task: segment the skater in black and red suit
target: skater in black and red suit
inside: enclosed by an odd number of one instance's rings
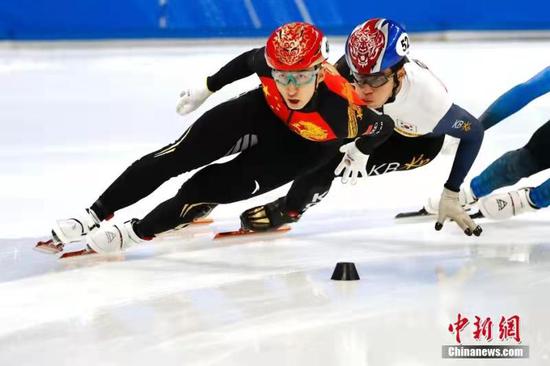
[[[369,154],[393,133],[393,120],[364,106],[349,83],[326,62],[328,50],[326,39],[318,28],[306,23],[297,22],[283,25],[272,33],[264,47],[246,52],[233,60],[207,79],[204,87],[184,92],[177,111],[186,113],[195,109],[212,93],[234,81],[256,73],[261,80],[261,87],[217,106],[205,113],[175,142],[138,160],[123,172],[91,206],[80,216],[58,221],[52,231],[56,245],[78,240],[85,236],[88,246],[100,253],[116,252],[171,229],[188,225],[195,219],[206,215],[217,205],[246,199],[272,190],[327,163],[335,155],[345,139],[357,139],[354,149]],[[175,196],[160,204],[142,219],[135,219],[116,225],[100,224],[118,210],[134,203],[151,193],[168,179],[199,167],[204,167],[186,182]],[[346,174],[356,176],[366,168],[363,161],[346,165]],[[239,153],[234,159],[222,164],[208,164],[224,156]]]

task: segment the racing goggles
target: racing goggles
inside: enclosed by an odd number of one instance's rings
[[[382,86],[388,82],[393,74],[393,72],[387,73],[381,72],[370,74],[361,74],[353,72],[352,74],[355,81],[360,87],[367,85],[373,88],[377,88]]]
[[[316,67],[315,68],[306,70],[298,71],[290,71],[272,70],[272,76],[275,81],[280,84],[287,86],[293,83],[297,87],[299,87],[311,83],[319,73],[320,68]]]

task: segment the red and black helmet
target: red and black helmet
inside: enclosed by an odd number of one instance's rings
[[[293,22],[282,25],[273,32],[268,39],[265,50],[265,55],[268,65],[273,69],[285,71],[292,71],[308,69],[325,61],[328,57],[328,43],[326,38],[320,30],[313,25],[303,22]]]

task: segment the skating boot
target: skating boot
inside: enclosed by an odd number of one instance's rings
[[[503,220],[527,212],[532,212],[538,209],[531,203],[529,198],[530,188],[522,188],[518,190],[505,193],[492,195],[482,198],[478,203],[480,210],[485,217],[496,220]]]
[[[92,231],[86,237],[86,243],[89,248],[100,254],[114,254],[119,253],[138,243],[145,241],[146,240],[141,238],[134,232],[133,225],[138,219],[134,219],[121,224],[109,225],[105,225]]]
[[[75,217],[56,221],[51,231],[52,237],[49,241],[41,241],[36,244],[36,249],[44,252],[53,253],[57,253],[61,252],[66,244],[79,241],[93,229],[99,227],[100,221],[94,212],[90,209],[87,209],[79,215]]]
[[[275,230],[286,224],[297,222],[301,216],[300,212],[286,210],[285,197],[281,197],[274,201],[265,205],[255,207],[248,209],[242,213],[240,217],[242,230],[259,231],[268,231]]]

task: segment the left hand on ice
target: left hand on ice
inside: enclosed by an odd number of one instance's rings
[[[481,227],[475,224],[475,223],[465,211],[459,201],[459,193],[450,190],[444,187],[441,197],[439,205],[438,219],[435,225],[436,230],[441,230],[445,221],[448,219],[454,220],[462,229],[466,235],[470,236],[473,234],[476,236],[480,236],[482,232]]]
[[[346,184],[350,178],[351,184],[356,184],[360,172],[363,179],[367,176],[366,167],[369,155],[364,154],[356,147],[355,142],[351,142],[340,147],[339,151],[344,153],[342,160],[334,172],[337,176],[342,173],[341,183]]]

